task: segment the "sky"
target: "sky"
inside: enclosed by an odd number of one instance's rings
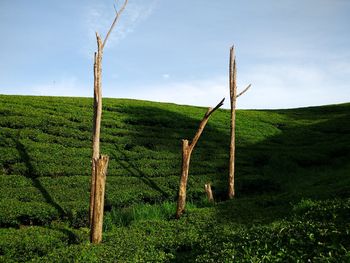
[[[253,84],[248,92],[238,98],[237,107],[244,109],[262,109],[289,108],[350,102],[350,0],[234,0],[130,0],[106,45],[104,52],[102,70],[103,97],[140,99],[200,106],[214,106],[226,96],[225,108],[229,107],[228,66],[230,46],[235,45],[237,64],[238,92],[249,84]],[[0,0],[0,94],[93,97],[93,54],[96,49],[95,31],[104,37],[114,18],[114,3],[119,8],[123,0],[34,0]]]

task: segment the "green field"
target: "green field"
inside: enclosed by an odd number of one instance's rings
[[[181,166],[181,139],[192,139],[206,108],[124,99],[104,99],[101,138],[101,152],[110,156],[106,188],[104,240],[101,245],[89,245],[88,215],[92,125],[92,99],[80,98],[13,96],[0,95],[0,262],[298,262],[350,262],[350,104],[344,104],[285,110],[237,110],[236,187],[236,199],[225,201],[228,166],[230,112],[222,109],[213,114],[194,151],[191,161],[188,190],[188,209],[181,220],[174,220],[175,204]],[[209,205],[205,198],[204,185],[211,181],[217,202]]]

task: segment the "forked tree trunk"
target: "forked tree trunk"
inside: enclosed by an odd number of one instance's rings
[[[209,183],[207,184],[205,184],[205,191],[209,202],[214,202],[213,193],[212,194],[211,184]]]
[[[237,95],[237,77],[236,62],[233,45],[230,50],[229,69],[229,79],[230,93],[231,115],[231,121],[230,126],[231,130],[230,137],[230,145],[229,168],[228,191],[228,198],[231,199],[235,196],[235,146],[236,114],[236,102],[237,98],[245,93],[251,86],[250,84],[241,92]]]
[[[206,113],[202,120],[196,133],[191,143],[189,144],[188,140],[182,140],[182,167],[180,180],[179,187],[177,207],[176,214],[176,219],[180,218],[183,213],[185,209],[186,199],[186,192],[188,176],[189,172],[190,160],[192,152],[202,133],[208,121],[211,114],[216,110],[223,105],[224,99],[214,108],[209,108]]]

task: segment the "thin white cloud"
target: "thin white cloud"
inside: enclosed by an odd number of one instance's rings
[[[290,108],[348,102],[350,101],[350,90],[345,80],[350,68],[350,64],[345,62],[336,62],[327,68],[322,68],[309,66],[276,64],[267,66],[263,65],[256,66],[248,72],[238,74],[238,91],[242,90],[247,84],[252,83],[251,89],[237,100],[237,107],[243,109],[257,109]],[[151,85],[128,87],[124,87],[117,90],[108,85],[104,85],[104,97],[118,97],[175,103],[179,104],[203,106],[215,106],[223,97],[227,98],[223,108],[229,108],[229,93],[227,76],[218,76],[213,78],[187,81],[169,81]],[[91,97],[91,87],[82,83],[76,77],[66,77],[56,81],[23,87],[17,87],[18,94],[27,95],[60,96],[72,96]],[[10,91],[4,93],[14,94]]]
[[[220,77],[212,79],[183,82],[164,82],[167,84],[161,84],[149,85],[141,87],[140,86],[127,89],[118,90],[118,97],[121,97],[147,100],[165,102],[171,102],[180,104],[204,106],[210,106],[214,105],[222,99],[225,95],[225,79]],[[108,96],[114,96],[111,92]]]
[[[151,16],[158,3],[158,0],[151,0],[146,3],[141,1],[130,1],[121,16],[116,27],[110,36],[106,48],[111,48],[117,44],[129,34],[133,32],[136,27],[150,16]],[[83,48],[83,52],[91,56],[91,53],[96,44],[95,32],[97,32],[104,38],[113,21],[115,13],[113,6],[113,1],[109,2],[98,2],[93,5],[86,7],[84,18],[84,26],[88,40],[87,47]],[[121,1],[118,1],[120,6]]]
[[[166,80],[170,78],[170,74],[166,73],[163,73],[165,74],[162,74],[162,78]]]
[[[330,65],[327,67],[322,67],[309,65],[283,64],[275,64],[267,66],[261,65],[252,69],[249,74],[243,74],[241,78],[254,84],[249,93],[239,98],[239,106],[242,108],[289,108],[338,103],[350,101],[350,93],[345,83],[341,82],[344,75],[334,69],[336,65]]]
[[[252,83],[251,89],[237,100],[237,104],[238,108],[250,109],[254,108],[257,109],[290,108],[347,102],[350,101],[350,91],[346,83],[343,83],[341,76],[345,76],[344,72],[350,68],[348,64],[339,64],[338,67],[344,70],[341,72],[312,66],[275,64],[270,66],[260,65],[255,67],[248,73],[238,74],[238,91],[243,90],[246,85]],[[118,91],[118,97],[130,98],[166,102],[171,102],[180,104],[204,106],[213,106],[220,101],[222,97],[226,97],[226,102],[223,108],[229,108],[229,92],[227,75],[208,79],[193,81],[174,82],[128,88]],[[337,67],[337,64],[328,66],[333,69]],[[108,95],[113,97],[114,94],[107,91]]]

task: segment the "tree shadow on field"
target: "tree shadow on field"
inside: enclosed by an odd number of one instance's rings
[[[166,199],[170,197],[168,193],[166,192],[156,183],[143,172],[135,166],[132,162],[128,161],[126,161],[127,165],[122,162],[117,161],[119,164],[121,166],[129,173],[133,176],[137,178],[142,181],[142,182],[158,192]],[[127,159],[127,157],[125,153],[116,147],[116,151],[120,153],[124,158],[124,160],[128,160]],[[116,153],[113,154],[115,159],[118,160],[118,158],[115,154]]]
[[[66,213],[62,207],[54,200],[50,194],[42,184],[38,178],[38,177],[34,168],[31,162],[29,154],[27,152],[25,145],[23,145],[18,138],[15,142],[16,142],[16,148],[19,153],[21,160],[26,166],[27,170],[24,176],[30,179],[31,179],[33,186],[38,189],[43,197],[47,203],[53,206],[58,212],[61,218],[67,215],[66,214]]]
[[[108,152],[113,158],[112,163],[115,159],[116,164],[112,164],[108,175],[113,175],[114,165],[115,169],[125,171],[124,176],[131,176],[137,178],[161,195],[161,200],[174,200],[177,194],[179,178],[181,171],[182,154],[181,150],[182,139],[192,140],[207,109],[198,107],[187,107],[170,105],[169,109],[164,105],[157,107],[149,105],[138,106],[130,104],[126,106],[116,105],[106,105],[104,118],[106,125],[106,132],[118,137],[118,143],[114,143]],[[225,113],[221,110],[217,110],[210,118],[192,154],[189,176],[188,198],[194,201],[200,199],[204,193],[204,180],[211,180],[211,176],[215,174],[216,180],[222,175],[224,180],[227,173],[228,147],[227,140],[229,131],[216,129],[214,123],[219,121]],[[120,117],[111,117],[116,114]]]
[[[239,159],[244,158],[246,162],[245,166],[237,169],[249,169],[250,174],[237,178],[237,199],[217,206],[217,215],[221,222],[236,220],[245,224],[253,223],[270,222],[289,215],[293,204],[297,204],[301,199],[310,198],[315,199],[346,198],[350,197],[350,179],[348,175],[350,154],[350,125],[349,104],[332,106],[290,110],[284,110],[282,114],[290,118],[290,122],[284,123],[276,122],[272,124],[280,129],[279,133],[253,145],[239,148],[237,155]],[[242,172],[237,170],[238,174]]]
[[[203,233],[215,237],[215,242],[210,253],[216,253],[221,244],[238,242],[240,237],[232,235],[236,228],[244,227],[248,230],[253,226],[268,226],[272,223],[284,219],[288,220],[293,214],[293,206],[303,199],[325,200],[329,199],[350,197],[350,179],[349,175],[350,167],[349,161],[350,157],[350,104],[316,109],[285,110],[282,114],[291,119],[286,122],[275,121],[270,119],[265,120],[279,128],[280,132],[257,143],[237,148],[237,162],[245,161],[245,166],[238,166],[236,172],[245,175],[236,177],[236,197],[231,200],[215,204],[213,214],[207,214],[207,227],[203,228]],[[190,249],[186,247],[179,247],[175,254],[175,259],[171,262],[193,262],[204,252],[199,241],[192,243]],[[196,214],[190,214],[192,220],[196,220]],[[241,241],[244,242],[244,234]],[[265,231],[270,231],[268,227]]]

